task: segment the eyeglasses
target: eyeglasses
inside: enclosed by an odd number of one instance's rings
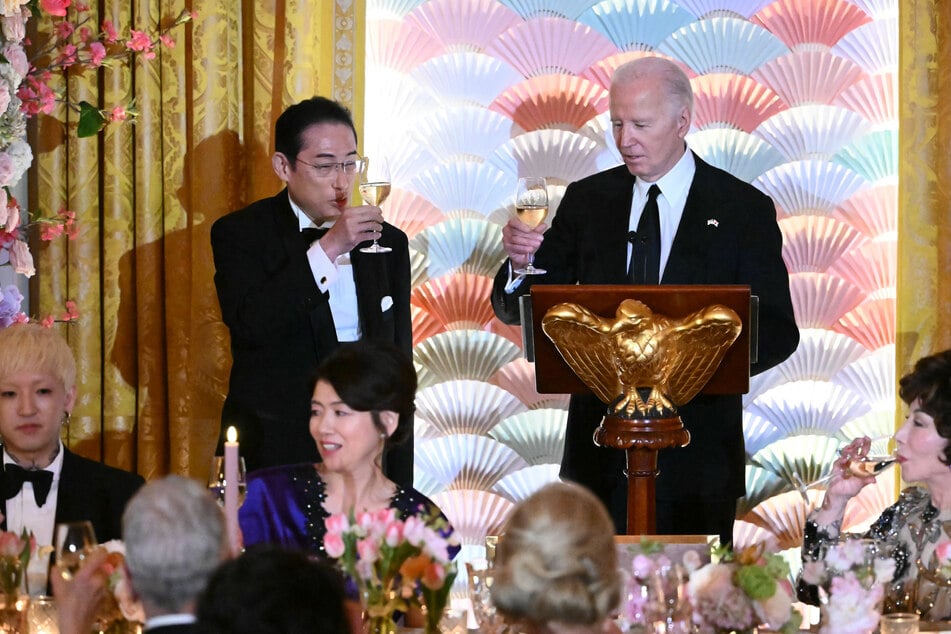
[[[361,158],[340,162],[334,162],[318,164],[311,163],[296,157],[295,160],[314,169],[316,175],[321,178],[326,178],[334,176],[338,170],[342,171],[345,175],[350,175],[362,172],[365,166],[365,161]]]

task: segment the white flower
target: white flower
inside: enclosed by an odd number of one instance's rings
[[[29,167],[33,159],[32,151],[29,145],[22,139],[18,139],[11,142],[4,152],[0,152],[0,186],[15,186]]]

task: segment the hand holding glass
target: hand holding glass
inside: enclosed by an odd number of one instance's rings
[[[78,570],[85,558],[97,544],[96,538],[92,524],[88,521],[78,521],[57,524],[55,528],[54,541],[57,565],[63,570],[63,574],[71,576]]]
[[[385,158],[372,159],[364,157],[364,168],[361,174],[359,189],[362,198],[365,204],[376,206],[381,206],[390,193],[391,187],[389,168]],[[361,252],[370,253],[385,253],[390,252],[391,248],[380,245],[375,239],[371,245],[360,249]]]
[[[851,456],[846,465],[845,477],[861,477],[876,476],[894,464],[896,460],[894,453],[884,453],[872,452],[870,448],[868,454]],[[826,475],[807,483],[802,478],[798,473],[793,472],[793,477],[796,481],[797,487],[805,502],[808,503],[807,490],[828,484],[838,473],[833,465],[831,471]],[[878,441],[890,441],[891,435],[868,439],[869,446]],[[848,450],[848,446],[842,450]],[[851,444],[857,441],[853,440]]]
[[[543,222],[547,216],[549,203],[546,179],[539,177],[523,177],[518,180],[515,205],[517,216],[519,220],[533,229]],[[548,271],[533,267],[533,260],[534,254],[531,254],[526,267],[514,270],[517,275],[535,275],[544,274]]]

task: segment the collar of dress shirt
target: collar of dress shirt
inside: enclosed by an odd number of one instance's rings
[[[179,625],[195,623],[197,619],[194,614],[170,614],[158,615],[153,617],[147,618],[144,627],[145,631],[155,628],[174,625]]]
[[[53,478],[54,484],[58,481],[63,462],[64,447],[61,440],[59,443],[59,448],[56,456],[51,463],[51,464],[42,468],[53,473]],[[4,446],[3,451],[3,464],[18,464],[10,455]],[[28,468],[28,466],[20,465],[24,468]]]
[[[327,221],[320,224],[319,225],[312,220],[295,201],[288,196],[288,199],[293,212],[294,212],[298,219],[299,227],[302,230],[306,228],[321,228],[333,226],[333,221]]]
[[[687,196],[696,170],[696,166],[693,154],[687,147],[682,157],[671,169],[656,182],[668,204],[679,219],[686,202]],[[638,178],[635,184],[639,199],[646,201],[648,189],[653,184]]]

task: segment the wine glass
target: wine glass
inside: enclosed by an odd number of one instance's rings
[[[487,560],[478,558],[466,563],[469,585],[469,596],[474,617],[478,624],[480,631],[490,634],[502,631],[504,624],[491,599],[491,589],[494,578],[494,571],[489,565]]]
[[[54,544],[56,555],[56,563],[61,569],[64,577],[71,577],[79,568],[85,558],[97,544],[94,529],[90,521],[75,521],[56,524],[54,534]]]
[[[850,473],[854,476],[859,477],[876,476],[896,463],[896,455],[892,452],[870,451],[867,455],[850,460],[847,466]],[[807,505],[809,502],[807,492],[811,489],[820,487],[828,483],[836,474],[834,468],[825,475],[809,482],[805,482],[800,474],[796,472],[791,473],[797,488]],[[874,444],[881,441],[888,443],[892,435],[870,438],[874,450]]]
[[[225,493],[224,495],[226,481],[224,460],[224,456],[214,456],[212,460],[207,486],[220,505],[224,505]],[[238,466],[238,501],[239,505],[243,503],[246,493],[246,471],[244,457],[239,457]]]
[[[549,202],[546,179],[541,177],[523,177],[518,180],[515,205],[517,218],[534,230],[547,216]],[[527,266],[513,271],[519,275],[537,275],[544,274],[548,271],[533,266],[534,253],[529,257]]]
[[[385,201],[389,194],[391,189],[390,174],[386,158],[376,158],[372,160],[364,157],[364,168],[361,174],[359,189],[362,198],[365,204],[379,206]],[[375,239],[371,245],[360,249],[361,252],[370,253],[385,253],[390,252],[391,248],[380,245]]]

